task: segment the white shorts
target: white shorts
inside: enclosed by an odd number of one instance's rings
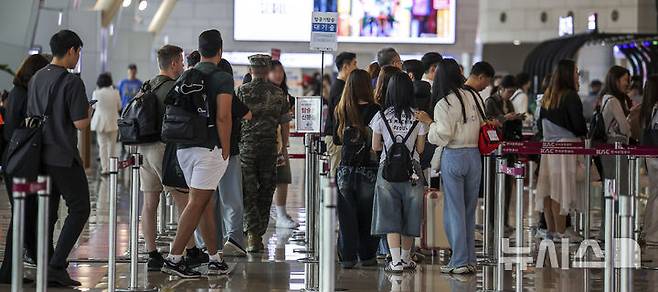
[[[177,156],[187,184],[191,188],[202,190],[215,190],[218,186],[219,182],[226,171],[229,161],[222,158],[222,150],[216,147],[212,150],[201,147],[194,147],[190,148],[177,150]]]

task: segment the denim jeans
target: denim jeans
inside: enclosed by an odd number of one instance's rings
[[[441,166],[442,181],[444,186],[444,226],[452,251],[452,256],[449,265],[451,267],[458,267],[476,263],[474,232],[475,232],[475,215],[478,197],[482,166],[479,150],[475,148],[465,148],[455,149],[445,148],[442,153]]]
[[[379,238],[371,235],[371,226],[373,210],[374,191],[377,172],[377,167],[359,167],[339,166],[337,170],[337,182],[339,193],[337,200],[337,212],[340,225],[339,231],[338,248],[342,262],[356,262],[357,259],[364,260],[369,260],[375,258],[378,245]]]

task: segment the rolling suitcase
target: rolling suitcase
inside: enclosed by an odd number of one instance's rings
[[[439,189],[429,188],[425,192],[423,198],[423,217],[421,229],[421,239],[420,245],[421,249],[433,251],[450,249],[450,247],[444,227],[443,211],[444,203],[444,194]]]

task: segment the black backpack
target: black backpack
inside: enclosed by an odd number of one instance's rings
[[[119,141],[127,145],[149,143],[160,141],[160,136],[162,120],[158,98],[154,91],[166,82],[151,86],[147,80],[142,86],[136,96],[131,99],[124,109],[118,122],[119,132]]]
[[[161,136],[162,140],[167,143],[190,144],[200,144],[206,142],[208,138],[208,128],[214,124],[209,122],[209,113],[207,101],[207,75],[196,69],[192,68],[181,75],[177,81],[174,87],[165,100],[165,115],[163,121]]]
[[[371,139],[361,133],[357,127],[346,127],[343,131],[341,154],[341,159],[340,164],[344,166],[366,166],[372,161],[371,156]]]
[[[608,135],[607,130],[603,116],[603,110],[609,99],[607,99],[602,107],[598,108],[593,115],[592,119],[590,123],[590,127],[587,136],[587,138],[591,140],[593,144],[597,145],[599,144],[603,144],[607,142]]]
[[[380,111],[380,113],[388,131],[393,141],[391,148],[387,150],[384,144],[385,157],[382,173],[384,179],[390,182],[408,182],[414,173],[413,160],[412,154],[415,150],[415,142],[411,153],[406,145],[406,142],[419,122],[415,120],[405,137],[395,135],[391,128],[389,123],[386,118],[384,113]],[[402,141],[398,142],[398,138],[402,138]]]

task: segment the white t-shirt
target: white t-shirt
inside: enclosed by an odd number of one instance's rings
[[[393,108],[388,108],[385,112],[386,118],[392,130],[400,143],[405,136],[406,136],[412,126],[414,121],[416,121],[415,115],[409,117],[403,113],[402,117],[402,121],[399,121],[395,115]],[[370,127],[374,133],[382,135],[387,152],[390,149],[393,144],[393,140],[382,118],[381,113],[377,113],[370,122]],[[405,143],[410,152],[413,150],[418,136],[423,136],[427,135],[428,130],[426,125],[419,121],[414,130]],[[420,160],[418,152],[414,150],[413,158],[418,161]],[[383,152],[381,158],[381,162],[385,162],[386,156]],[[415,114],[417,110],[413,109],[413,113]]]
[[[524,114],[528,112],[528,99],[529,101],[528,95],[521,90],[522,89],[517,89],[517,90],[513,95],[512,94],[511,101],[514,107],[515,113],[522,114]]]

